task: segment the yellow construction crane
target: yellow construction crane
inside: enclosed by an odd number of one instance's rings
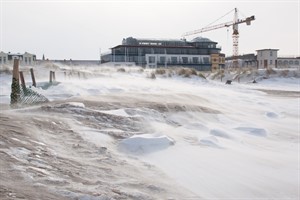
[[[239,44],[238,43],[239,33],[238,28],[238,24],[245,23],[248,25],[252,24],[251,23],[251,21],[255,20],[255,16],[248,17],[244,19],[238,19],[238,11],[236,7],[234,10],[234,20],[229,22],[224,23],[211,26],[207,26],[203,28],[196,30],[188,32],[187,32],[182,35],[183,37],[192,35],[196,34],[210,31],[221,28],[225,27],[229,27],[232,26],[233,28],[232,38],[233,40],[233,67],[236,68],[238,67],[238,54],[239,56],[238,48]],[[233,10],[229,12],[229,13],[233,11]],[[227,12],[226,16],[228,14]],[[223,17],[226,15],[222,16]]]

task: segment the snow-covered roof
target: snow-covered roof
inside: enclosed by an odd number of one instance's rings
[[[280,49],[260,49],[255,51],[272,51],[270,50],[274,51],[278,51]]]

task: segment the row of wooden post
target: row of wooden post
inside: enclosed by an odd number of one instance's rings
[[[55,72],[54,71],[50,71],[50,73],[49,82],[52,83],[54,81],[56,81]]]
[[[23,71],[19,71],[19,76],[21,80],[21,85],[22,87],[26,87],[25,81],[23,73]],[[33,69],[33,68],[30,69],[32,80],[32,86],[36,87],[36,83],[34,74]],[[52,83],[54,81],[56,81],[55,74],[55,72],[54,71],[50,71],[50,78],[49,82]],[[14,76],[17,80],[18,78],[16,74],[16,77]],[[15,73],[17,74],[17,72]]]
[[[32,67],[30,70],[32,81],[32,86],[36,87],[36,83],[34,74],[33,69]],[[22,86],[26,86],[24,77],[23,72],[24,71],[20,71],[19,74],[21,80],[21,84]]]
[[[18,59],[14,59],[13,69],[13,73],[11,89],[11,104],[15,104],[19,102],[20,96],[20,87],[19,85],[21,79],[21,87],[26,88],[26,86],[23,71],[19,71],[19,61]],[[36,87],[36,82],[34,73],[33,68],[30,68],[30,72],[32,80],[32,86]],[[50,71],[50,78],[49,82],[51,83],[56,80],[54,71]]]

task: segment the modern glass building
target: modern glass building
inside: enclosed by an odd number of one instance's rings
[[[139,39],[130,37],[122,40],[122,44],[116,46],[111,49],[111,53],[104,55],[102,55],[101,59],[102,63],[109,62],[117,63],[122,62],[128,63],[129,62],[134,62],[136,65],[148,67],[158,67],[181,66],[190,67],[194,68],[198,70],[211,70],[211,54],[220,54],[221,47],[217,46],[217,42],[212,41],[208,38],[198,37],[190,41],[184,40],[186,39],[176,40],[172,39],[168,40],[164,39]]]

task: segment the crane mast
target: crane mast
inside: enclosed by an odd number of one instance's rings
[[[230,22],[223,23],[216,25],[206,27],[196,30],[188,32],[187,32],[182,35],[183,37],[192,35],[196,34],[210,31],[221,28],[228,27],[232,26],[233,30],[232,36],[233,42],[233,66],[234,68],[238,68],[238,64],[239,46],[238,38],[239,38],[238,24],[245,23],[247,24],[245,25],[251,25],[251,21],[255,20],[255,16],[248,17],[244,19],[239,19],[238,16],[238,11],[236,7],[234,10],[234,17],[233,21],[228,21]]]
[[[238,47],[239,45],[238,41],[239,35],[238,26],[237,21],[238,23],[238,15],[237,8],[235,8],[234,18],[233,22],[235,23],[232,25],[233,29],[232,37],[233,43],[233,68],[237,68],[238,66],[238,56],[239,54],[238,49],[239,51]]]

